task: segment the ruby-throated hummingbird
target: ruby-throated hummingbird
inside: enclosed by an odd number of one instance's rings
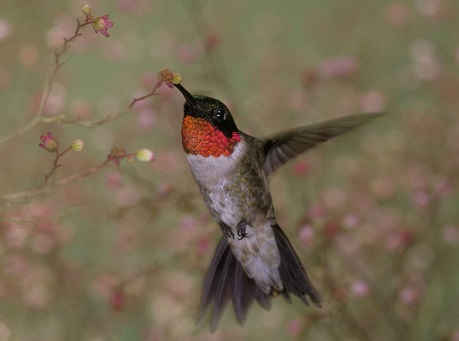
[[[269,311],[272,297],[280,292],[289,302],[291,293],[308,305],[308,299],[321,308],[322,297],[310,280],[300,259],[287,237],[276,222],[268,181],[269,176],[279,167],[289,160],[322,142],[351,130],[380,115],[376,113],[358,114],[295,127],[266,137],[253,137],[239,130],[228,108],[221,101],[208,97],[191,95],[181,84],[175,84],[185,98],[182,131],[182,142],[192,174],[213,217],[219,224],[223,235],[217,247],[204,282],[199,315],[202,321],[209,306],[213,304],[211,330],[215,331],[227,303],[232,300],[238,322],[242,325],[253,300]]]

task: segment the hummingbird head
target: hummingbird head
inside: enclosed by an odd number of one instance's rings
[[[198,155],[218,157],[222,155],[226,156],[231,155],[235,146],[240,140],[239,132],[229,109],[220,101],[211,97],[201,96],[192,96],[181,84],[175,84],[175,86],[182,94],[185,98],[184,111],[184,115],[182,127],[182,141],[185,152]]]

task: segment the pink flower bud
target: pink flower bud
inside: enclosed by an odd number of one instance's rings
[[[58,141],[54,138],[50,132],[49,132],[45,135],[40,136],[40,140],[43,142],[39,144],[39,147],[41,147],[48,151],[49,152],[55,152],[57,151],[59,146]]]

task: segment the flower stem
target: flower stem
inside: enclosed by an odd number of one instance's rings
[[[64,38],[64,43],[61,49],[54,52],[54,65],[52,69],[45,82],[44,90],[41,99],[40,104],[34,117],[31,121],[24,126],[9,134],[1,138],[0,139],[0,145],[10,140],[27,132],[36,126],[42,119],[43,112],[46,104],[51,92],[53,84],[58,73],[61,67],[65,62],[61,60],[63,55],[70,47],[70,43],[76,39],[77,37],[81,36],[80,29],[90,24],[90,22],[81,24],[79,20],[77,20],[77,26],[75,30],[74,35],[69,38]]]
[[[15,193],[5,194],[7,195],[0,196],[0,205],[13,205],[29,203],[33,199],[38,196],[51,192],[53,189],[66,186],[67,184],[76,180],[84,178],[90,175],[95,173],[105,167],[109,165],[112,160],[107,159],[102,163],[87,170],[79,173],[74,174],[54,182],[50,183],[44,183],[46,184],[37,188]]]

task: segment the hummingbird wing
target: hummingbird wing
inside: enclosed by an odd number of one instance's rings
[[[291,159],[311,148],[336,136],[347,132],[364,124],[372,119],[383,115],[383,113],[361,113],[352,115],[326,120],[315,123],[294,127],[279,133],[259,138],[259,142],[264,152],[265,158],[263,162],[263,168],[267,177],[276,171],[276,169]]]

